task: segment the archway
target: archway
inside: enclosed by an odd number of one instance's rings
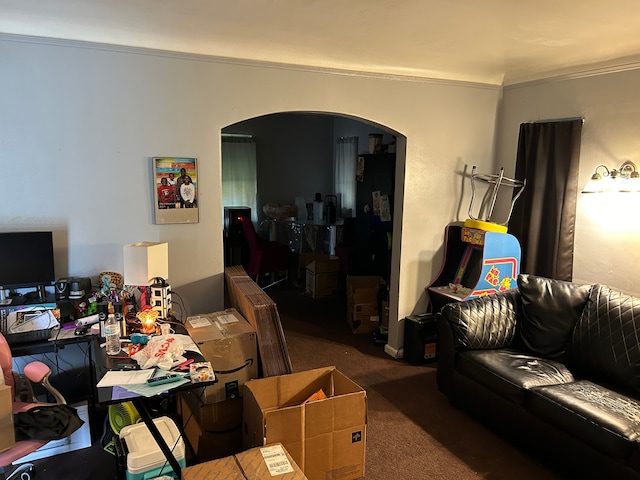
[[[314,192],[333,193],[333,173],[337,140],[342,137],[358,137],[358,153],[369,154],[369,134],[382,135],[383,150],[388,150],[394,141],[395,164],[390,192],[378,192],[389,195],[391,201],[389,234],[392,239],[389,255],[387,282],[389,286],[389,338],[386,351],[393,356],[397,356],[399,346],[397,333],[398,313],[398,286],[401,225],[403,206],[404,174],[406,138],[397,132],[364,119],[334,113],[316,112],[281,112],[240,121],[222,129],[222,134],[249,135],[256,140],[257,172],[257,211],[254,215],[258,225],[265,219],[261,206],[269,202],[279,204],[293,204],[295,198],[302,196],[307,200],[313,199]],[[355,216],[364,212],[355,211]]]

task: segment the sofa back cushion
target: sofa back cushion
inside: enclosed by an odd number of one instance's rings
[[[456,348],[463,349],[488,349],[501,348],[509,345],[514,338],[517,312],[519,307],[519,292],[515,289],[502,292],[460,302],[454,302],[446,305],[442,308],[440,313],[449,321],[454,337]]]
[[[592,285],[586,285],[541,277],[529,274],[519,274],[517,281],[522,303],[522,315],[518,321],[518,330],[520,339],[526,348],[538,355],[545,358],[559,358],[564,354],[567,343],[586,304]]]
[[[640,393],[640,298],[626,295],[602,285],[597,285],[592,288],[586,307],[578,321],[567,347],[567,365],[577,373],[589,379],[598,380]]]

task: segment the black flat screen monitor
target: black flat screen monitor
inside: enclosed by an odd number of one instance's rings
[[[4,289],[15,289],[36,287],[38,292],[44,293],[44,286],[55,286],[54,257],[52,232],[6,232],[0,234],[0,286]]]

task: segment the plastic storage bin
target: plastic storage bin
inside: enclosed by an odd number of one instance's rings
[[[120,439],[126,446],[127,453],[126,464],[126,480],[146,480],[165,475],[179,478],[174,472],[148,428],[143,422],[123,427],[119,434]],[[186,467],[185,452],[185,445],[180,433],[174,421],[167,417],[160,417],[153,420],[156,426],[182,468]]]
[[[420,365],[437,359],[437,327],[435,315],[427,313],[424,314],[412,315],[405,318],[404,329],[404,344],[403,348],[404,352],[403,357],[406,361],[414,365]]]

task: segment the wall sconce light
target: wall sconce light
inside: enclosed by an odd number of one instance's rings
[[[626,161],[617,169],[610,169],[604,165],[598,165],[595,170],[592,176],[583,189],[582,193],[626,192],[640,192],[640,173],[634,163],[630,161]]]

